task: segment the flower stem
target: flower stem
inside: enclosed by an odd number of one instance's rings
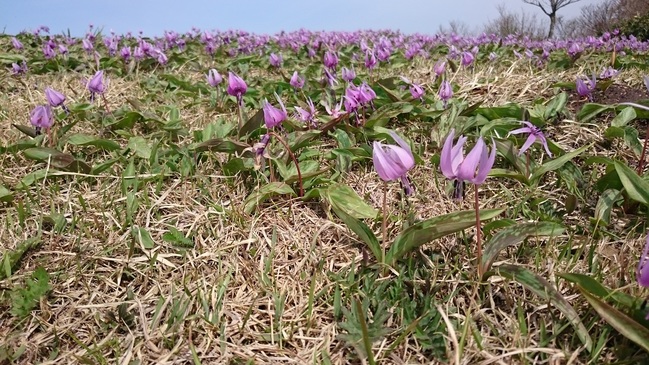
[[[642,176],[644,165],[647,147],[647,143],[649,139],[649,126],[648,124],[646,131],[645,138],[643,146],[643,148],[637,170],[638,175]]]
[[[383,181],[383,195],[382,218],[382,256],[381,261],[385,260],[385,252],[387,244],[387,213],[386,215],[387,207],[387,182]]]
[[[295,164],[298,176],[298,181],[300,190],[299,192],[299,196],[302,197],[304,196],[304,191],[302,177],[300,168],[297,160],[294,154],[288,145],[280,136],[273,132],[269,132],[268,134],[275,137],[285,148],[291,158]]]
[[[477,252],[477,266],[478,280],[481,281],[483,276],[482,269],[482,248],[481,231],[481,227],[479,211],[479,196],[478,192],[479,188],[479,185],[475,185],[475,189],[474,190],[475,194],[474,205],[475,203],[476,225],[476,230]]]
[[[526,178],[529,178],[529,168],[530,160],[529,151],[530,150],[526,151]]]

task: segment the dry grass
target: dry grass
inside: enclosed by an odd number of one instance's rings
[[[122,166],[91,180],[70,174],[43,183],[15,197],[28,211],[24,225],[19,224],[15,208],[6,205],[0,218],[0,240],[3,250],[12,250],[23,240],[42,234],[42,244],[23,259],[17,272],[0,283],[6,299],[10,288],[20,285],[38,265],[50,272],[52,291],[24,321],[10,315],[7,300],[0,303],[0,340],[5,348],[23,352],[19,363],[94,363],[187,364],[199,359],[202,364],[359,363],[355,350],[343,337],[335,304],[337,290],[346,291],[350,275],[359,274],[363,255],[359,240],[321,204],[279,199],[264,204],[252,215],[243,214],[242,205],[249,191],[241,179],[221,176],[213,156],[199,164],[195,175],[188,178],[172,177],[144,182],[134,194],[140,205],[132,219],[134,225],[148,229],[156,245],[153,250],[138,246],[125,222],[127,198],[122,191]],[[477,300],[471,280],[471,229],[465,237],[440,239],[421,249],[423,275],[414,281],[416,287],[429,285],[442,319],[447,360],[435,358],[411,335],[381,362],[395,364],[434,363],[471,364],[580,364],[589,359],[569,328],[559,331],[561,313],[517,285],[494,277],[484,287],[484,301]],[[629,226],[630,220],[620,215],[618,233],[601,239],[575,233],[547,241],[530,241],[520,251],[508,250],[496,264],[517,261],[558,285],[571,303],[588,313],[583,303],[566,284],[554,279],[557,272],[591,272],[586,259],[561,257],[566,244],[587,252],[593,246],[596,269],[611,287],[633,282],[631,269],[642,242]],[[533,68],[521,60],[506,68],[488,66],[455,74],[453,81],[462,87],[456,94],[489,106],[515,102],[528,106],[534,99],[554,95],[553,83],[573,79],[583,71],[553,72]],[[43,98],[40,91],[47,85],[67,93],[71,102],[86,100],[85,92],[73,96],[80,74],[49,76],[27,76],[20,80],[3,76],[6,85],[0,98],[4,123],[25,123],[33,105]],[[417,190],[407,205],[421,220],[459,209],[449,198],[441,175],[428,164],[416,167],[411,176]],[[548,130],[558,145],[567,150],[600,141],[605,125],[574,123],[574,115],[566,115],[567,120]],[[493,179],[482,187],[483,207],[520,207],[526,187]],[[380,182],[371,168],[357,166],[342,179],[375,208],[380,208],[382,195]],[[122,105],[127,97],[139,99],[144,96],[138,80],[112,78],[107,97],[112,106]],[[14,186],[34,167],[20,155],[2,154],[3,185]],[[391,315],[386,324],[390,336],[373,344],[374,356],[380,358],[407,325],[399,308],[388,308]],[[200,105],[182,109],[182,118],[191,131],[201,129],[215,118],[217,113]],[[179,248],[161,239],[171,226],[193,236],[194,247]],[[586,226],[596,197],[588,197],[584,211],[564,218],[572,227]],[[554,187],[556,177],[550,177],[542,188],[555,208],[564,205],[565,193]],[[41,220],[53,212],[65,216],[69,228],[59,232]],[[423,63],[408,76],[416,82],[430,83],[425,75],[433,64]],[[390,209],[397,214],[402,202],[396,184],[389,185]],[[16,129],[0,129],[1,144],[8,145],[21,138]],[[440,141],[427,141],[419,152],[424,161],[429,161]],[[80,123],[70,132],[95,134],[98,127]],[[396,281],[404,272],[394,271],[376,279],[380,282]],[[621,153],[594,146],[598,154],[632,157]],[[615,359],[614,349],[606,348],[599,360]],[[392,237],[401,229],[401,220],[388,227]],[[189,78],[196,70],[180,70],[177,74]],[[548,340],[542,332],[562,333]],[[235,122],[235,113],[226,117]]]

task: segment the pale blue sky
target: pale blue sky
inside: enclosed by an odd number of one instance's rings
[[[415,32],[433,34],[453,20],[463,22],[471,28],[476,28],[497,16],[496,6],[505,4],[516,12],[524,9],[541,17],[545,17],[538,8],[524,4],[519,0],[362,0],[354,1],[332,0],[310,1],[284,0],[267,1],[255,0],[111,0],[0,0],[0,30],[11,35],[46,24],[54,34],[69,30],[74,35],[84,35],[89,23],[108,31],[112,29],[118,33],[144,31],[147,36],[162,35],[164,30],[187,31],[193,26],[203,29],[239,29],[252,32],[273,34],[283,30],[290,31],[302,28],[316,30],[398,29],[406,33]],[[563,9],[560,14],[568,18],[577,15],[581,6],[602,0],[584,0]]]

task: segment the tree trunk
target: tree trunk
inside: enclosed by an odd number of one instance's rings
[[[549,14],[550,22],[550,26],[548,36],[549,39],[553,38],[556,25],[556,12],[551,12],[553,13]]]

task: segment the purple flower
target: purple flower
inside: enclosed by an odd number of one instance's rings
[[[408,196],[413,192],[409,181],[407,177],[407,172],[414,167],[415,161],[411,150],[408,144],[393,131],[389,131],[390,135],[398,145],[383,144],[377,141],[373,141],[373,163],[379,177],[386,182],[400,179]]]
[[[449,81],[445,80],[440,86],[439,93],[439,97],[443,102],[445,108],[447,105],[448,100],[450,100],[453,96],[453,91],[451,85]]]
[[[364,81],[358,89],[357,95],[357,99],[361,105],[364,105],[369,103],[371,104],[376,97],[376,94],[372,88],[365,82]]]
[[[313,102],[310,97],[307,101],[308,110],[304,108],[298,107],[294,107],[297,113],[296,112],[295,118],[305,123],[310,123],[311,127],[315,127],[315,120],[314,120],[316,113],[315,107]]]
[[[369,50],[367,50],[365,57],[365,65],[368,70],[371,70],[375,68],[377,64],[377,60],[373,51]]]
[[[277,108],[273,106],[266,100],[264,100],[262,110],[263,108],[264,118],[265,124],[268,130],[276,126],[281,124],[287,117],[287,112],[285,107],[281,100],[277,94],[275,94],[276,98],[281,106],[281,109]]]
[[[465,157],[463,153],[463,146],[467,139],[466,137],[460,136],[457,143],[453,145],[454,133],[454,129],[452,129],[447,138],[442,149],[441,156],[440,167],[443,175],[449,179],[470,182],[477,185],[483,184],[495,161],[496,149],[494,141],[490,154],[482,137],[479,138],[476,144],[470,152]]]
[[[23,60],[21,64],[22,65],[20,65],[16,63],[12,63],[12,74],[14,75],[18,75],[26,73],[28,69],[26,62]]]
[[[30,120],[31,124],[35,127],[37,136],[39,134],[42,128],[48,129],[54,124],[53,115],[51,107],[48,105],[39,105],[32,110],[30,114]]]
[[[82,46],[84,50],[88,53],[92,52],[94,48],[93,44],[92,43],[89,39],[85,38],[82,41]]]
[[[343,105],[344,97],[343,97],[340,102],[336,105],[331,107],[328,103],[324,105],[325,109],[329,115],[333,118],[337,118],[341,116],[342,115],[341,110]]]
[[[474,55],[470,52],[466,51],[462,53],[461,64],[461,65],[465,66],[469,66],[474,60]]]
[[[228,77],[228,82],[227,93],[232,96],[236,97],[239,105],[242,105],[243,97],[247,90],[247,86],[244,80],[235,73],[230,71]]]
[[[324,66],[330,69],[335,69],[338,63],[339,62],[338,57],[335,53],[331,51],[327,51],[324,56],[323,60]]]
[[[305,81],[302,77],[300,77],[297,71],[294,71],[294,72],[289,82],[292,87],[296,89],[300,89],[304,87]]]
[[[520,122],[526,126],[509,132],[507,136],[519,134],[523,133],[527,133],[528,137],[518,153],[519,156],[523,154],[533,143],[537,141],[542,144],[548,155],[548,156],[552,157],[552,154],[549,150],[548,146],[547,141],[542,130],[531,123],[527,121],[522,121]]]
[[[279,68],[282,65],[283,61],[281,54],[270,53],[269,62],[271,65],[271,66]]]
[[[445,60],[438,60],[435,64],[433,68],[434,72],[437,76],[441,76],[445,72],[446,62]]]
[[[47,100],[50,105],[50,106],[55,107],[63,105],[63,104],[66,99],[65,95],[59,92],[48,87],[48,88],[45,89],[45,95]]]
[[[95,100],[94,99],[95,94],[103,94],[105,90],[105,87],[103,75],[103,70],[98,70],[95,74],[87,83],[87,87],[91,94],[91,100]]]
[[[584,97],[588,96],[592,101],[592,91],[595,89],[596,85],[596,78],[594,73],[592,79],[586,81],[586,82],[581,78],[578,77],[576,80],[576,90],[579,96]]]
[[[136,61],[138,61],[142,60],[145,56],[144,50],[139,46],[136,46],[134,47],[133,56]]]
[[[418,99],[423,100],[424,90],[420,85],[415,83],[411,83],[409,89],[413,99]]]
[[[601,73],[599,77],[602,79],[607,79],[612,78],[618,75],[619,73],[619,71],[609,66]]]
[[[215,87],[221,83],[223,79],[223,78],[216,69],[209,69],[207,77],[207,81],[210,86]]]
[[[16,50],[21,50],[23,49],[23,45],[16,37],[12,37],[11,39],[12,45]]]
[[[125,46],[121,48],[120,53],[121,57],[125,60],[123,61],[128,61],[131,57],[131,48],[127,46]]]
[[[59,44],[58,46],[59,52],[63,55],[67,54],[68,53],[68,49],[66,45],[62,44]]]
[[[352,82],[356,77],[355,71],[352,68],[351,70],[345,67],[343,67],[341,71],[342,75],[342,79],[347,82]]]
[[[44,44],[42,48],[43,54],[46,60],[47,59],[51,59],[55,57],[56,55],[55,50],[48,45],[49,44]]]

